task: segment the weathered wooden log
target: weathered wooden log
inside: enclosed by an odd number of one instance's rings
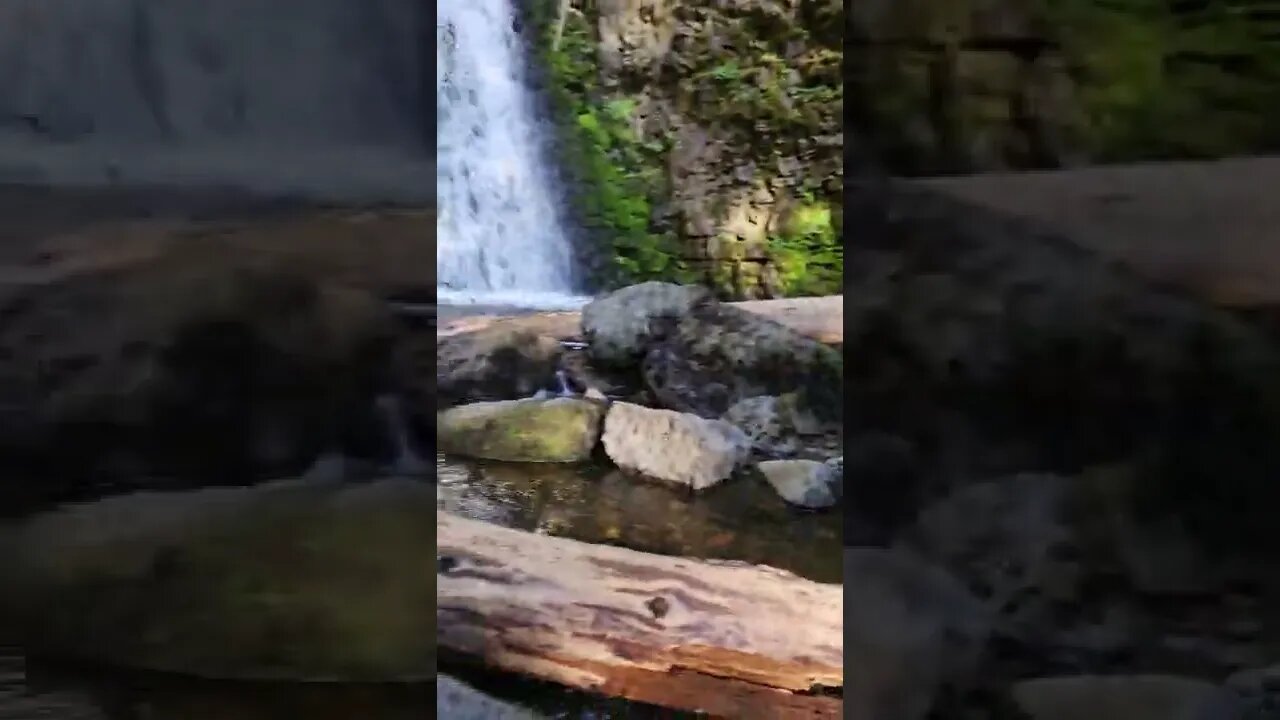
[[[784,571],[750,564],[663,556],[518,531],[438,511],[437,629],[440,657],[484,665],[611,696],[738,720],[757,718],[840,718],[843,687],[842,586],[813,582]]]
[[[843,339],[843,296],[812,297],[739,302],[732,304],[784,324],[802,334],[826,343],[840,343]],[[475,331],[500,323],[524,328],[560,339],[575,337],[581,332],[579,312],[547,312],[525,315],[482,315],[462,317],[439,323],[436,335],[443,336]]]

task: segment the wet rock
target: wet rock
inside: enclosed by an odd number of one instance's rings
[[[447,675],[439,675],[436,679],[437,717],[449,720],[534,720],[539,716],[528,710],[493,698]]]
[[[646,282],[621,289],[587,304],[582,311],[582,329],[593,359],[603,364],[632,364],[640,358],[652,338],[651,323],[660,318],[673,318],[682,316],[694,305],[712,297],[708,290],[699,286],[684,286],[661,282]]]
[[[440,451],[469,457],[516,462],[575,462],[588,459],[600,436],[600,425],[605,413],[604,405],[594,401],[571,398],[529,399],[475,403],[450,408],[437,414],[437,445]]]
[[[942,686],[962,688],[973,682],[981,652],[991,630],[989,611],[950,574],[906,552],[870,548],[844,549],[844,571],[846,628],[844,652],[847,666],[865,669],[847,676],[844,692],[845,716],[855,718],[893,718],[897,720],[920,720],[928,715]]]
[[[1012,695],[1019,707],[1034,720],[1078,720],[1083,717],[1092,720],[1239,720],[1244,709],[1240,700],[1224,688],[1199,679],[1161,675],[1107,676],[1083,675],[1037,679],[1019,682],[1012,687]]]
[[[707,301],[695,305],[678,318],[663,318],[653,323],[653,336],[640,367],[647,386],[665,407],[708,417],[722,417],[734,403],[752,397],[795,393],[795,421],[800,432],[820,432],[824,426],[838,425],[843,415],[843,358],[839,352],[774,321],[731,305]]]
[[[710,487],[726,479],[748,458],[751,443],[739,429],[721,420],[709,420],[694,415],[659,409],[652,409],[628,403],[614,402],[610,407],[604,423],[603,446],[610,459],[622,469],[649,477],[700,490]]]
[[[844,460],[843,456],[826,459],[824,463],[830,471],[830,485],[837,500],[843,497],[844,467]]]
[[[471,402],[505,400],[530,397],[537,391],[555,384],[557,365],[563,351],[559,342],[554,338],[523,329],[495,326],[472,332],[440,337],[435,339],[435,391],[438,402],[445,406]]]
[[[44,513],[0,529],[0,623],[35,652],[50,657],[216,678],[371,681],[424,680],[435,676],[434,574],[423,572],[423,555],[434,547],[434,491],[426,484],[404,479],[355,484],[282,481],[249,487],[124,495]]]
[[[758,396],[741,400],[732,405],[721,418],[742,430],[750,440],[755,451],[767,457],[780,458],[792,457],[800,450],[801,444],[791,413],[793,402],[789,403],[776,396]]]
[[[799,506],[812,509],[828,508],[836,503],[837,498],[832,488],[833,482],[833,474],[831,468],[822,462],[801,459],[799,460],[773,460],[759,463],[758,468],[766,480],[786,502]]]

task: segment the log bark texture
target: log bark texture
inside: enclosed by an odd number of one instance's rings
[[[825,343],[839,343],[843,341],[843,296],[811,297],[737,302],[731,304],[764,316],[785,325],[802,334]],[[500,323],[518,326],[560,339],[574,338],[581,333],[580,313],[575,312],[548,312],[524,315],[479,315],[456,318],[439,323],[436,335],[443,336],[475,331]]]
[[[588,691],[736,720],[759,718],[840,718],[843,686],[842,586],[813,582],[781,570],[742,563],[661,556],[524,532],[438,512],[437,628],[441,657],[475,662]]]

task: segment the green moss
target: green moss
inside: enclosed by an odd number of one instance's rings
[[[770,254],[778,271],[779,284],[786,296],[838,294],[843,290],[843,246],[841,236],[837,233],[836,216],[831,205],[808,198],[793,210],[779,234],[770,237]]]
[[[602,87],[592,28],[582,15],[571,11],[565,22],[557,44],[554,14],[557,3],[532,3],[530,21],[539,39],[535,46],[550,77],[551,101],[562,129],[563,159],[577,189],[572,198],[579,217],[595,235],[609,240],[611,262],[594,280],[605,288],[651,280],[689,281],[692,276],[680,258],[675,233],[655,227],[652,208],[669,194],[663,169],[668,148],[666,139],[639,138],[632,125],[638,99],[620,91],[607,91]]]
[[[560,3],[538,0],[528,10],[540,60],[549,72],[549,92],[562,129],[564,163],[576,186],[573,199],[578,215],[608,246],[611,263],[595,280],[607,287],[649,280],[708,283],[731,292],[738,290],[713,261],[710,272],[697,273],[686,264],[679,231],[662,210],[673,196],[666,170],[671,149],[669,138],[646,137],[638,132],[635,114],[644,97],[672,102],[680,116],[714,130],[715,139],[726,143],[734,160],[753,160],[757,175],[743,184],[767,184],[784,175],[800,192],[830,198],[840,193],[842,83],[840,75],[842,14],[817,8],[815,17],[794,17],[763,8],[726,10],[686,3],[672,9],[680,25],[695,32],[678,33],[664,63],[677,71],[659,78],[624,68],[617,77],[607,77],[598,62],[592,3],[575,3],[558,33],[556,19]],[[778,242],[795,287],[830,285],[826,278],[800,279],[807,268],[829,269],[830,257],[806,258],[808,235]],[[734,167],[708,169],[729,174]]]
[[[477,403],[451,408],[436,414],[436,440],[440,451],[468,457],[513,462],[576,462],[588,459],[597,441],[603,416],[603,406],[587,400],[564,398],[555,398],[550,400],[528,399]]]

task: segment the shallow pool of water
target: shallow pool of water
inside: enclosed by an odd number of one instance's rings
[[[842,515],[838,512],[807,512],[788,507],[763,480],[736,478],[695,497],[672,487],[632,479],[613,469],[590,465],[516,464],[464,462],[437,455],[438,507],[452,512],[510,527],[597,543],[612,544],[659,554],[740,560],[782,568],[819,582],[841,582]]]

